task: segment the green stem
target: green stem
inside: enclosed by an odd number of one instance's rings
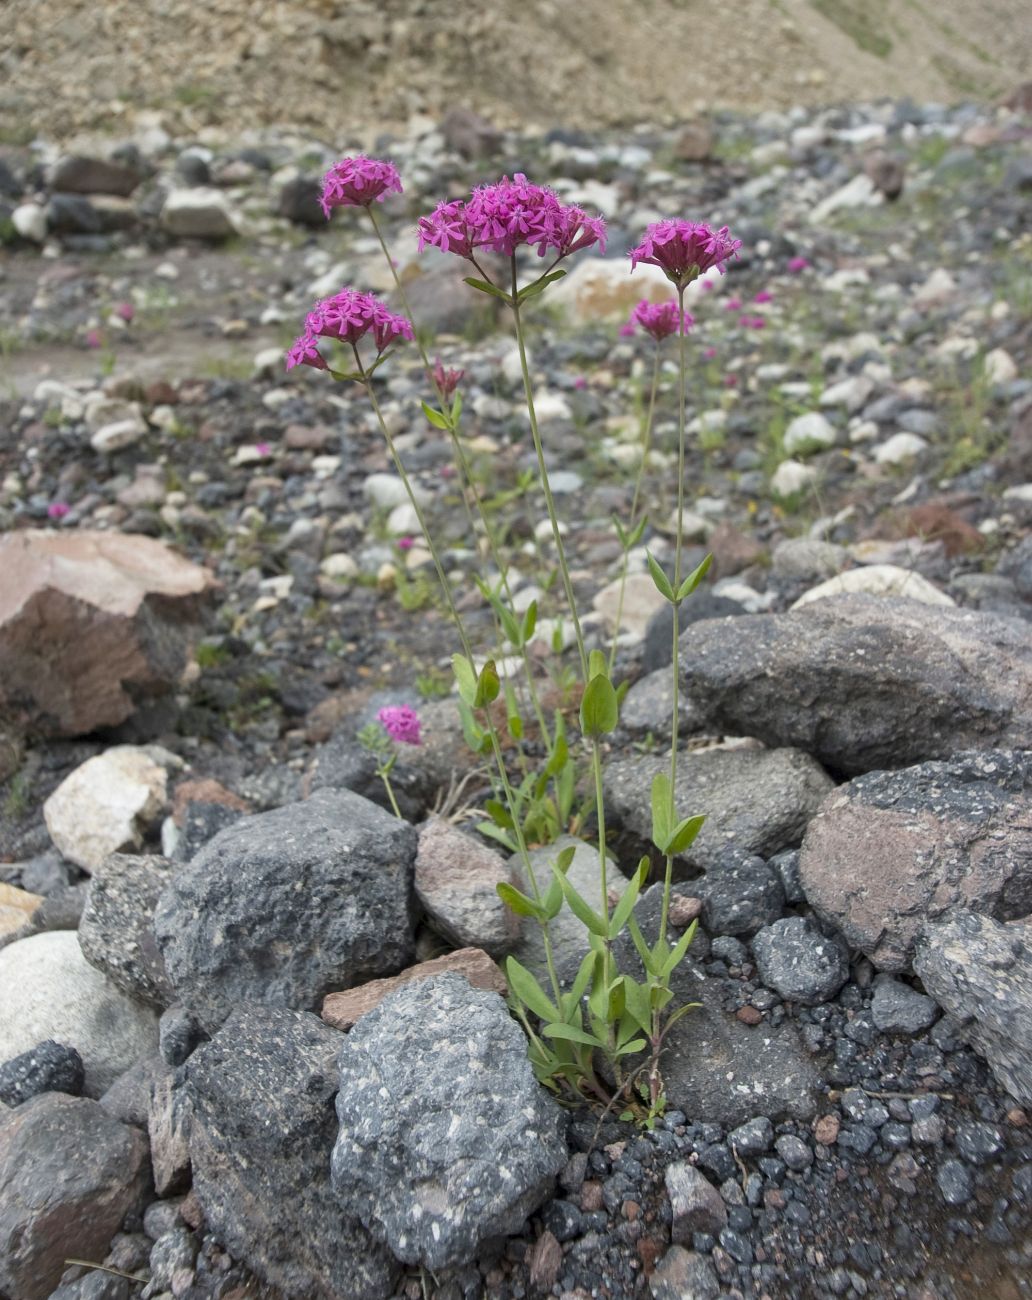
[[[393,811],[395,815],[399,820],[403,820],[399,807],[397,803],[389,777],[385,770],[380,770],[379,774],[383,782]]]
[[[660,367],[660,343],[656,340],[650,395],[646,419],[642,435],[641,461],[636,476],[629,521],[629,531],[633,532],[637,522],[638,506],[650,444]],[[613,673],[624,604],[629,557],[628,551],[624,549],[620,577],[620,584],[615,623],[609,658],[609,674]]]
[[[682,565],[686,426],[685,412],[686,396],[686,334],[684,320],[684,285],[678,286],[679,323],[679,349],[677,519],[673,587],[675,596],[680,586]],[[679,605],[675,602],[672,607],[673,620],[672,641],[672,698],[669,824],[672,828],[676,823],[676,785],[679,721]],[[665,942],[672,881],[673,856],[668,854],[666,860],[659,938],[661,943]]]
[[[542,487],[564,588],[572,619],[581,664],[582,678],[586,686],[588,679],[588,660],[573,589],[544,457],[533,397],[533,392],[517,295],[516,259],[514,255],[511,260],[512,307],[529,419]]]

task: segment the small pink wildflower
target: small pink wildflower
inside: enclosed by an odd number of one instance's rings
[[[135,309],[132,303],[128,302],[122,302],[117,305],[114,310],[115,315],[127,323],[131,322],[135,316]]]
[[[412,340],[414,336],[411,323],[403,316],[393,313],[373,295],[345,287],[337,295],[318,303],[306,317],[304,331],[286,355],[287,369],[303,364],[326,370],[327,364],[318,351],[316,340],[320,338],[335,338],[344,343],[354,344],[371,332],[379,356],[393,343],[400,338]]]
[[[736,387],[739,381],[737,375],[733,373],[727,373],[724,378],[724,386],[730,388]]]
[[[754,295],[753,301],[757,304],[763,304],[771,302],[773,298],[773,294],[768,290],[761,290]]]
[[[713,266],[723,273],[726,261],[737,254],[742,242],[732,238],[726,225],[716,232],[707,224],[678,219],[657,222],[648,226],[642,243],[630,251],[632,271],[639,263],[659,266],[671,281],[682,288]]]
[[[740,327],[757,330],[766,328],[767,323],[765,318],[761,316],[756,316],[744,315],[739,318],[738,323]]]
[[[268,457],[271,453],[271,447],[269,443],[265,442],[260,442],[256,444],[255,450],[260,457]]]
[[[47,516],[52,520],[58,521],[67,516],[70,512],[71,506],[66,502],[58,500],[50,503],[47,508]]]
[[[704,349],[702,354],[704,359],[710,360],[717,356],[717,351],[716,347],[711,346]]]
[[[681,326],[679,318],[677,301],[672,300],[657,304],[646,300],[641,300],[632,311],[630,319],[620,330],[621,336],[632,334],[636,325],[658,341],[662,339],[678,333]],[[694,325],[694,318],[686,310],[683,317],[683,332],[687,333]]]
[[[440,359],[436,358],[434,368],[428,372],[428,377],[440,395],[442,401],[452,397],[458,385],[464,376],[465,371],[460,369],[445,369]]]
[[[85,341],[87,347],[93,349],[99,349],[102,345],[102,339],[99,331],[95,329],[91,329],[86,332]]]
[[[390,738],[396,742],[416,746],[420,745],[420,720],[416,711],[407,706],[392,706],[380,709],[377,716]]]
[[[806,257],[802,256],[795,256],[788,261],[787,266],[788,271],[795,274],[802,272],[810,267],[810,263]]]
[[[397,544],[399,551],[406,552],[411,550],[414,544],[414,540],[410,535],[405,535],[397,538]]]
[[[574,381],[573,385],[574,389],[579,391],[587,388],[587,381],[584,376],[577,376]]]
[[[727,311],[741,311],[743,304],[741,299],[735,296],[727,299],[724,305],[724,309]]]
[[[400,177],[394,164],[360,155],[341,159],[325,174],[320,202],[327,220],[335,207],[352,206],[368,207],[376,200],[382,201],[387,191],[402,192]]]

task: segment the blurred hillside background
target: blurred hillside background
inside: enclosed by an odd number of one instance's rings
[[[169,129],[292,123],[351,133],[399,124],[416,112],[437,115],[456,103],[480,111],[501,126],[585,127],[651,120],[662,124],[708,108],[760,109],[888,97],[941,102],[995,99],[1029,78],[1032,67],[1032,5],[1026,0],[751,0],[719,7],[701,0],[526,0],[477,5],[415,0],[277,0],[208,0],[2,0],[0,28],[0,141],[23,144],[39,133],[62,139],[88,130],[123,131],[140,110],[158,111]]]

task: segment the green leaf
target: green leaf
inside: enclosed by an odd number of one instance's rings
[[[450,425],[448,418],[439,411],[430,406],[427,402],[423,401],[421,405],[424,415],[431,425],[439,429],[449,431]]]
[[[452,657],[453,672],[457,682],[460,696],[468,705],[472,706],[476,695],[476,673],[470,661],[463,654],[455,653]]]
[[[684,957],[694,937],[698,922],[694,920],[668,956],[660,972],[662,978],[667,979]]]
[[[626,1015],[646,1034],[652,1034],[652,1009],[650,1004],[648,990],[645,986],[626,975],[624,978]]]
[[[632,548],[640,542],[648,522],[648,516],[644,514],[628,537],[628,549]]]
[[[488,660],[483,667],[477,679],[475,695],[473,702],[473,708],[485,708],[498,697],[501,687],[500,681],[494,660]]]
[[[518,846],[512,837],[503,830],[490,821],[477,823],[476,829],[482,834],[499,842],[511,853],[519,852]]]
[[[575,766],[571,763],[565,766],[559,775],[556,784],[556,792],[560,825],[564,827],[568,825],[575,794],[576,780]]]
[[[713,562],[713,554],[708,554],[691,574],[685,578],[678,589],[677,596],[677,602],[681,601],[694,592],[705,576]]]
[[[457,427],[462,411],[462,396],[460,392],[456,392],[453,400],[451,412],[451,421],[453,427]]]
[[[583,1029],[566,1023],[558,1022],[544,1025],[541,1032],[551,1038],[579,1043],[594,1048],[606,1048],[605,1043]]]
[[[667,856],[675,856],[682,853],[693,843],[700,831],[706,819],[705,814],[681,820],[671,833],[666,844],[661,850]]]
[[[629,690],[631,683],[629,679],[624,679],[616,688],[616,696],[618,709],[622,706],[622,702]]]
[[[652,839],[658,850],[665,853],[665,846],[671,835],[670,817],[671,813],[671,787],[669,775],[664,772],[657,772],[653,779],[651,789]]]
[[[509,909],[520,916],[532,917],[540,921],[546,919],[542,907],[507,882],[497,882],[495,891]]]
[[[536,627],[538,607],[536,599],[531,601],[524,613],[521,631],[521,641],[523,645],[528,644],[533,636],[534,631]]]
[[[552,283],[564,277],[567,273],[563,268],[541,277],[530,285],[520,290],[517,296],[517,302],[521,304],[525,301],[539,295]]]
[[[564,734],[559,734],[553,747],[552,754],[546,766],[545,771],[548,776],[555,776],[564,768],[568,760],[569,754],[568,744]]]
[[[459,704],[459,712],[465,739],[470,748],[477,754],[485,754],[492,748],[490,735],[477,724],[470,707],[465,701],[460,699]]]
[[[555,861],[555,866],[561,873],[565,874],[569,869],[573,861],[576,851],[576,846],[572,845],[568,845],[560,851]]]
[[[505,636],[514,648],[518,650],[521,646],[521,629],[519,624],[511,611],[498,602],[496,606],[496,611],[500,619]]]
[[[344,372],[338,371],[328,368],[328,372],[334,380],[342,382],[364,382],[365,376],[358,372]]]
[[[674,1024],[690,1011],[694,1009],[701,1009],[702,1004],[698,1002],[693,1002],[682,1005],[673,1012],[666,1021],[664,1025],[664,1033],[670,1029]]]
[[[660,1011],[667,1005],[674,995],[672,990],[668,987],[661,984],[656,984],[651,987],[649,991],[649,1000],[653,1011]]]
[[[615,939],[623,928],[634,906],[649,871],[650,863],[648,857],[643,857],[640,861],[637,869],[628,884],[611,917],[609,935],[611,939]]]
[[[485,803],[485,809],[494,822],[505,829],[511,830],[515,829],[513,818],[505,805],[497,799],[488,799]]]
[[[604,920],[591,908],[556,864],[550,863],[551,868],[562,889],[564,897],[571,910],[582,922],[592,934],[605,938],[609,929]]]
[[[621,1057],[627,1055],[632,1055],[642,1051],[646,1046],[646,1040],[642,1038],[635,1038],[628,1042],[617,1046],[615,1055]]]
[[[628,919],[628,929],[635,947],[647,973],[655,978],[659,976],[659,966],[651,950],[645,940],[632,912]]]
[[[511,990],[528,1008],[545,1021],[553,1021],[558,1019],[558,1011],[531,972],[510,955],[506,960],[505,968],[507,981]]]
[[[649,570],[655,585],[661,594],[670,602],[675,604],[675,595],[670,581],[665,572],[651,552],[647,550],[646,554]]]
[[[601,650],[595,649],[590,652],[589,658],[588,677],[589,681],[599,675],[608,676],[608,664],[606,656]]]
[[[612,684],[603,672],[590,679],[582,697],[580,712],[581,729],[584,735],[593,737],[613,731],[618,724],[619,712],[615,691]]]
[[[571,1019],[575,1008],[579,1017],[579,1004],[591,979],[595,962],[595,953],[589,952],[583,958],[571,989],[562,997],[564,1013],[564,1018],[568,1023]]]
[[[512,306],[513,302],[511,295],[487,281],[473,277],[464,277],[464,282],[481,292],[491,295]]]
[[[550,921],[557,916],[562,907],[563,897],[561,888],[557,880],[553,879],[542,901],[543,920]]]

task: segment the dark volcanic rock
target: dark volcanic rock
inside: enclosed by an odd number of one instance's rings
[[[788,917],[761,930],[753,939],[752,946],[760,976],[765,984],[779,993],[784,999],[806,1005],[812,1005],[831,1000],[846,981],[849,971],[848,950],[838,937],[826,938],[808,918]]]
[[[809,821],[834,783],[810,757],[796,750],[714,749],[699,752],[687,751],[679,754],[675,803],[681,817],[705,813],[707,820],[697,838],[675,865],[675,869],[707,868],[717,863],[729,847],[766,857],[799,844]],[[645,842],[651,839],[651,785],[655,774],[669,770],[668,758],[638,757],[611,762],[605,770],[605,795],[611,818]]]
[[[86,905],[79,927],[79,942],[87,961],[108,976],[115,985],[130,995],[159,1008],[166,1007],[175,999],[153,931],[153,917],[160,894],[169,882],[173,864],[163,857],[113,853],[93,871]]]
[[[1032,755],[1023,752],[970,751],[945,762],[929,762],[902,771],[869,773],[830,794],[807,831],[800,855],[800,877],[809,903],[881,969],[896,972],[907,969],[921,927],[961,906],[1005,921],[1032,913]]]
[[[810,753],[831,769],[850,774],[947,757],[958,749],[1032,745],[1032,648],[1025,625],[990,614],[923,604],[899,598],[848,595],[817,600],[794,612],[741,617],[697,624],[681,640],[680,660],[683,684],[708,726],[734,734],[754,735],[769,745],[793,745]]]
[[[14,1107],[39,1094],[53,1091],[75,1096],[81,1095],[85,1078],[82,1060],[75,1048],[65,1046],[52,1040],[48,1040],[0,1066],[0,1102]]]
[[[737,935],[753,933],[777,920],[784,909],[785,901],[783,889],[777,873],[761,858],[738,849],[726,849],[716,862],[709,865],[702,879],[691,882],[691,890],[703,903],[702,917],[707,930],[714,935]]]
[[[970,1045],[987,1059],[1000,1083],[1023,1105],[1032,1105],[1032,918],[1004,925],[987,917],[962,910],[926,930],[913,963],[930,995],[959,1022]]]
[[[142,1134],[112,1118],[97,1102],[53,1092],[33,1098],[0,1118],[0,1291],[22,1300],[44,1300],[58,1284],[69,1257],[102,1260],[125,1215],[142,1207],[148,1190],[147,1144]]]
[[[470,1261],[483,1241],[517,1231],[547,1196],[568,1159],[563,1112],[536,1082],[527,1059],[525,1038],[498,995],[472,989],[460,976],[448,974],[404,988],[359,1021],[340,1052],[339,1135],[332,1157],[333,1186],[347,1215],[357,1217],[403,1261],[432,1269]]]
[[[237,1002],[251,1001],[300,1009],[317,1009],[327,992],[351,987],[365,979],[393,974],[411,962],[413,954],[412,878],[417,836],[411,827],[349,791],[321,791],[305,802],[242,819],[216,836],[189,864],[178,871],[160,899],[154,927],[177,998],[210,1030],[218,1025]]]
[[[374,1243],[359,1222],[346,1218],[330,1187],[330,1156],[337,1130],[333,1101],[338,1085],[336,1058],[344,1038],[312,1015],[264,1007],[238,1007],[212,1040],[195,1053],[185,1069],[192,1115],[189,1147],[196,1193],[211,1231],[235,1257],[291,1300],[382,1300],[391,1293],[400,1268],[385,1249]]]

